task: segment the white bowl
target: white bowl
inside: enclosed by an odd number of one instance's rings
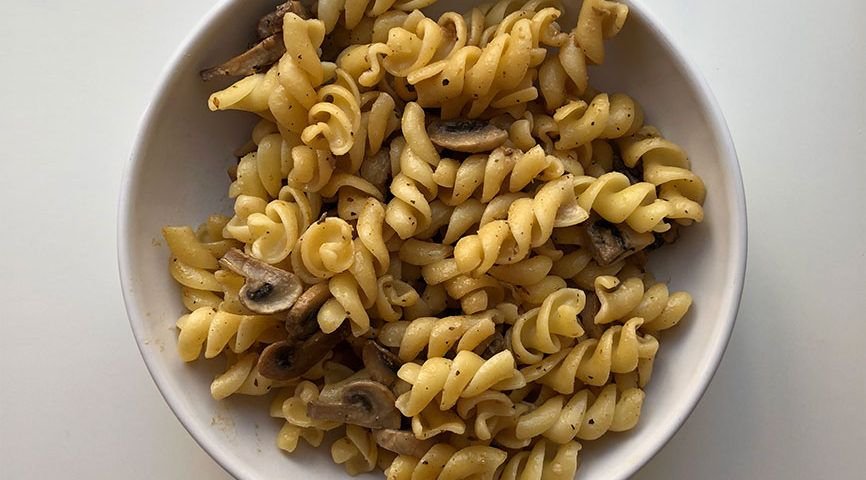
[[[184,364],[177,355],[175,322],[182,309],[178,288],[167,273],[168,249],[161,243],[160,228],[166,224],[199,224],[210,212],[231,212],[225,170],[234,160],[232,151],[247,140],[253,122],[250,115],[229,112],[211,113],[205,104],[209,94],[220,85],[200,82],[198,71],[233,55],[251,40],[255,21],[277,2],[273,0],[223,0],[197,27],[170,62],[144,119],[124,180],[120,201],[118,238],[120,274],[130,322],[146,365],[169,405],[198,443],[228,472],[241,479],[273,479],[313,473],[324,478],[345,478],[343,468],[332,464],[327,449],[302,449],[289,457],[274,445],[279,423],[269,417],[266,399],[240,398],[217,402],[210,397],[209,382],[222,366],[219,362]],[[673,288],[686,289],[694,296],[694,306],[684,322],[661,340],[661,348],[639,426],[629,433],[605,435],[603,442],[586,442],[578,477],[586,480],[627,478],[648,461],[675,433],[699,401],[719,363],[732,330],[743,285],[747,245],[745,203],[738,163],[725,121],[706,84],[670,40],[661,23],[639,2],[630,1],[631,12],[624,31],[608,44],[606,64],[591,71],[592,82],[606,91],[623,91],[635,97],[646,109],[648,121],[688,151],[695,171],[704,178],[708,192],[704,223],[686,230],[679,243],[655,253],[651,268],[658,278],[670,281]],[[472,3],[443,0],[436,7],[456,6],[461,9]]]

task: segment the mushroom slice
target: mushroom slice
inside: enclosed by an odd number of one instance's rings
[[[383,194],[383,196],[387,194],[389,187],[389,181],[391,174],[390,158],[387,149],[383,149],[365,160],[362,164],[359,171],[359,176],[367,181]]]
[[[422,458],[427,452],[437,441],[433,438],[425,440],[420,440],[415,437],[414,433],[408,431],[389,429],[373,430],[373,436],[375,441],[380,447],[400,455],[407,455],[416,458]]]
[[[589,222],[585,229],[589,241],[588,243],[595,259],[600,266],[606,266],[623,259],[645,248],[653,243],[655,239],[652,233],[638,233],[626,225],[616,225],[599,218]]]
[[[504,144],[508,137],[508,133],[504,130],[487,122],[479,120],[434,121],[428,128],[428,134],[431,141],[438,146],[454,151],[468,153],[488,152]]]
[[[283,22],[284,16],[288,13],[293,13],[304,19],[309,18],[309,14],[300,1],[293,0],[277,6],[275,10],[267,14],[259,20],[257,31],[259,38],[265,38],[283,31]]]
[[[309,404],[307,410],[308,416],[313,419],[341,422],[373,429],[399,429],[401,424],[401,416],[395,405],[395,396],[384,384],[370,380],[356,380],[345,385],[339,395],[340,401],[335,403],[328,403],[316,401]]]
[[[362,360],[372,379],[390,388],[398,381],[397,372],[401,365],[396,355],[373,339],[368,339],[362,350]]]
[[[221,265],[246,279],[244,285],[239,292],[239,299],[243,306],[256,313],[268,315],[287,310],[293,306],[303,291],[302,282],[292,273],[270,265],[248,256],[237,249],[230,249],[220,260]]]
[[[489,360],[490,358],[506,349],[506,343],[505,338],[500,330],[498,328],[496,331],[475,348],[474,352],[486,360]]]
[[[200,72],[201,80],[208,81],[219,76],[244,76],[253,74],[264,70],[277,62],[286,51],[282,35],[274,34],[264,39],[245,52],[233,58],[218,66],[206,69]]]
[[[259,358],[258,369],[263,376],[270,379],[283,381],[297,378],[309,370],[339,343],[348,332],[348,328],[341,328],[330,334],[319,331],[303,342],[293,341],[283,341],[272,344],[265,348]]]
[[[318,324],[316,318],[317,312],[326,301],[332,297],[327,282],[323,282],[312,286],[305,291],[299,297],[288,313],[285,327],[288,333],[289,342],[295,339],[303,339],[308,337],[319,330]]]

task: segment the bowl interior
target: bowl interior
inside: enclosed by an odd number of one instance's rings
[[[209,381],[226,367],[221,360],[185,364],[177,357],[175,321],[182,311],[177,287],[167,272],[168,253],[159,231],[164,224],[199,224],[209,213],[230,213],[232,204],[226,196],[229,181],[225,169],[234,162],[233,150],[247,141],[253,122],[249,115],[234,112],[212,113],[206,107],[207,96],[222,84],[202,84],[196,72],[234,54],[251,40],[254,22],[276,2],[272,0],[223,1],[202,23],[171,64],[144,121],[124,184],[120,210],[119,251],[122,282],[131,322],[145,361],[169,405],[193,436],[223,467],[239,478],[279,478],[312,471],[323,477],[344,478],[345,471],[331,462],[327,448],[313,449],[303,446],[294,455],[286,456],[274,444],[280,424],[268,416],[268,400],[242,397],[219,402],[210,398]],[[708,192],[705,223],[687,229],[676,245],[654,253],[651,267],[657,278],[670,281],[672,289],[687,289],[696,303],[679,327],[661,339],[661,348],[639,426],[629,433],[606,435],[603,441],[585,443],[579,477],[586,479],[619,479],[632,474],[666,442],[687,417],[705,389],[719,361],[732,328],[741,289],[745,260],[745,210],[739,170],[725,125],[703,83],[690,70],[643,7],[630,1],[632,9],[624,31],[608,44],[606,65],[593,68],[590,81],[604,91],[629,93],[643,105],[649,122],[688,151],[695,171],[704,178]],[[441,0],[434,10],[462,9],[473,3]],[[573,25],[573,20],[565,19],[563,26]]]

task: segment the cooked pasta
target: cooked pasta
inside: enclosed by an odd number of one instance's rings
[[[287,2],[261,20],[257,47],[230,62],[243,63],[267,49],[248,75],[207,99],[210,110],[240,110],[259,116],[246,143],[236,150],[227,195],[234,202],[231,216],[213,215],[199,228],[167,225],[162,232],[170,252],[169,273],[179,287],[185,312],[175,321],[181,362],[224,360],[228,367],[211,382],[210,395],[218,401],[237,395],[272,395],[270,415],[280,423],[276,447],[291,453],[302,443],[330,448],[331,458],[352,476],[381,469],[389,479],[574,479],[584,443],[632,430],[638,423],[662,336],[685,318],[694,300],[687,292],[673,291],[647,271],[648,256],[703,219],[706,188],[683,149],[644,121],[650,116],[630,94],[606,92],[590,84],[589,67],[605,61],[605,42],[623,29],[629,7],[614,0],[582,0],[575,25],[563,22],[573,5],[557,0],[500,0],[434,16],[422,10],[436,0],[320,0],[310,5]],[[226,65],[202,73],[208,79],[240,70]]]

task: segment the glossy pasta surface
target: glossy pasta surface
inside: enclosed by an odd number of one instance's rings
[[[271,396],[270,415],[281,425],[275,446],[291,454],[303,443],[327,449],[350,476],[381,469],[388,479],[570,479],[579,474],[581,444],[636,427],[656,359],[665,331],[687,320],[693,297],[656,280],[646,269],[648,254],[675,242],[686,227],[703,220],[706,189],[684,150],[648,123],[640,104],[626,92],[603,92],[592,85],[589,68],[605,61],[605,42],[627,26],[628,7],[616,1],[504,0],[434,17],[423,11],[436,0],[301,0],[280,4],[258,24],[259,43],[249,51],[201,74],[205,80],[224,74],[241,77],[209,98],[209,109],[246,111],[260,119],[228,172],[234,208],[230,215],[211,215],[200,227],[166,226],[162,231],[170,251],[168,267],[187,310],[177,319],[177,350],[181,361],[224,361],[227,367],[209,386],[215,402],[237,395]],[[578,13],[576,25],[560,24],[567,8]]]

